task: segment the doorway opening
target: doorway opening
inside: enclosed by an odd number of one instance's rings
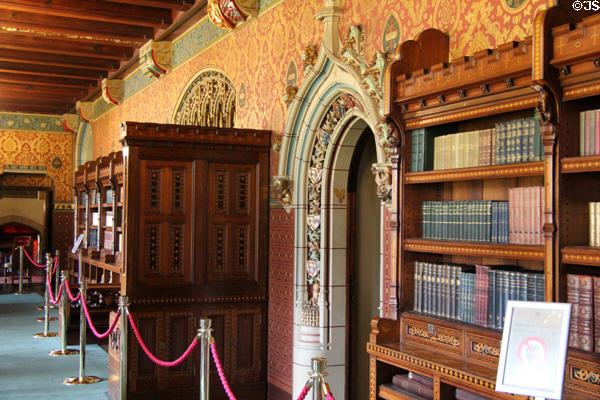
[[[356,144],[350,166],[348,181],[347,236],[348,249],[347,274],[347,296],[348,340],[347,350],[348,368],[347,391],[349,400],[365,399],[369,397],[369,357],[365,349],[369,336],[371,319],[379,315],[380,291],[380,218],[381,206],[371,168],[372,164],[377,163],[377,157],[374,136],[370,129],[366,128]]]

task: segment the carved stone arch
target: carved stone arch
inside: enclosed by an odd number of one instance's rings
[[[173,123],[178,124],[230,128],[235,126],[236,102],[237,97],[235,87],[229,78],[223,72],[213,69],[202,71],[192,78],[190,82],[186,87],[181,95],[173,117]]]

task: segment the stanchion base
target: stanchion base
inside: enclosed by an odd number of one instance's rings
[[[96,383],[102,381],[102,379],[94,376],[86,376],[81,379],[79,377],[75,377],[67,378],[63,381],[63,384],[68,385],[74,385],[91,384]]]
[[[46,334],[42,333],[38,333],[33,335],[34,338],[41,338],[52,337],[56,337],[57,335],[57,333],[53,332],[51,333]]]
[[[43,305],[41,306],[36,306],[35,309],[39,311],[44,311],[45,307]]]
[[[74,355],[79,354],[79,350],[71,349],[67,349],[64,353],[61,348],[57,350],[54,350],[50,352],[49,353],[50,356],[63,356]]]
[[[20,292],[15,292],[14,295],[24,295],[28,293],[22,291]]]
[[[36,317],[36,321],[40,322],[44,322],[45,320],[45,318],[41,317],[37,318]],[[58,319],[55,317],[51,317],[50,316],[49,321],[55,321]]]

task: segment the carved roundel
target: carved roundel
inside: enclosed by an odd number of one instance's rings
[[[235,123],[236,101],[236,94],[234,86],[230,80],[223,74],[217,71],[211,70],[202,73],[198,76],[189,84],[184,93],[178,106],[174,119],[174,124],[232,128]]]

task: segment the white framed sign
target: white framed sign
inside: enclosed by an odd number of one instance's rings
[[[551,399],[561,399],[563,386],[564,373],[570,321],[571,304],[563,303],[508,301],[496,382],[496,391],[519,394]]]

